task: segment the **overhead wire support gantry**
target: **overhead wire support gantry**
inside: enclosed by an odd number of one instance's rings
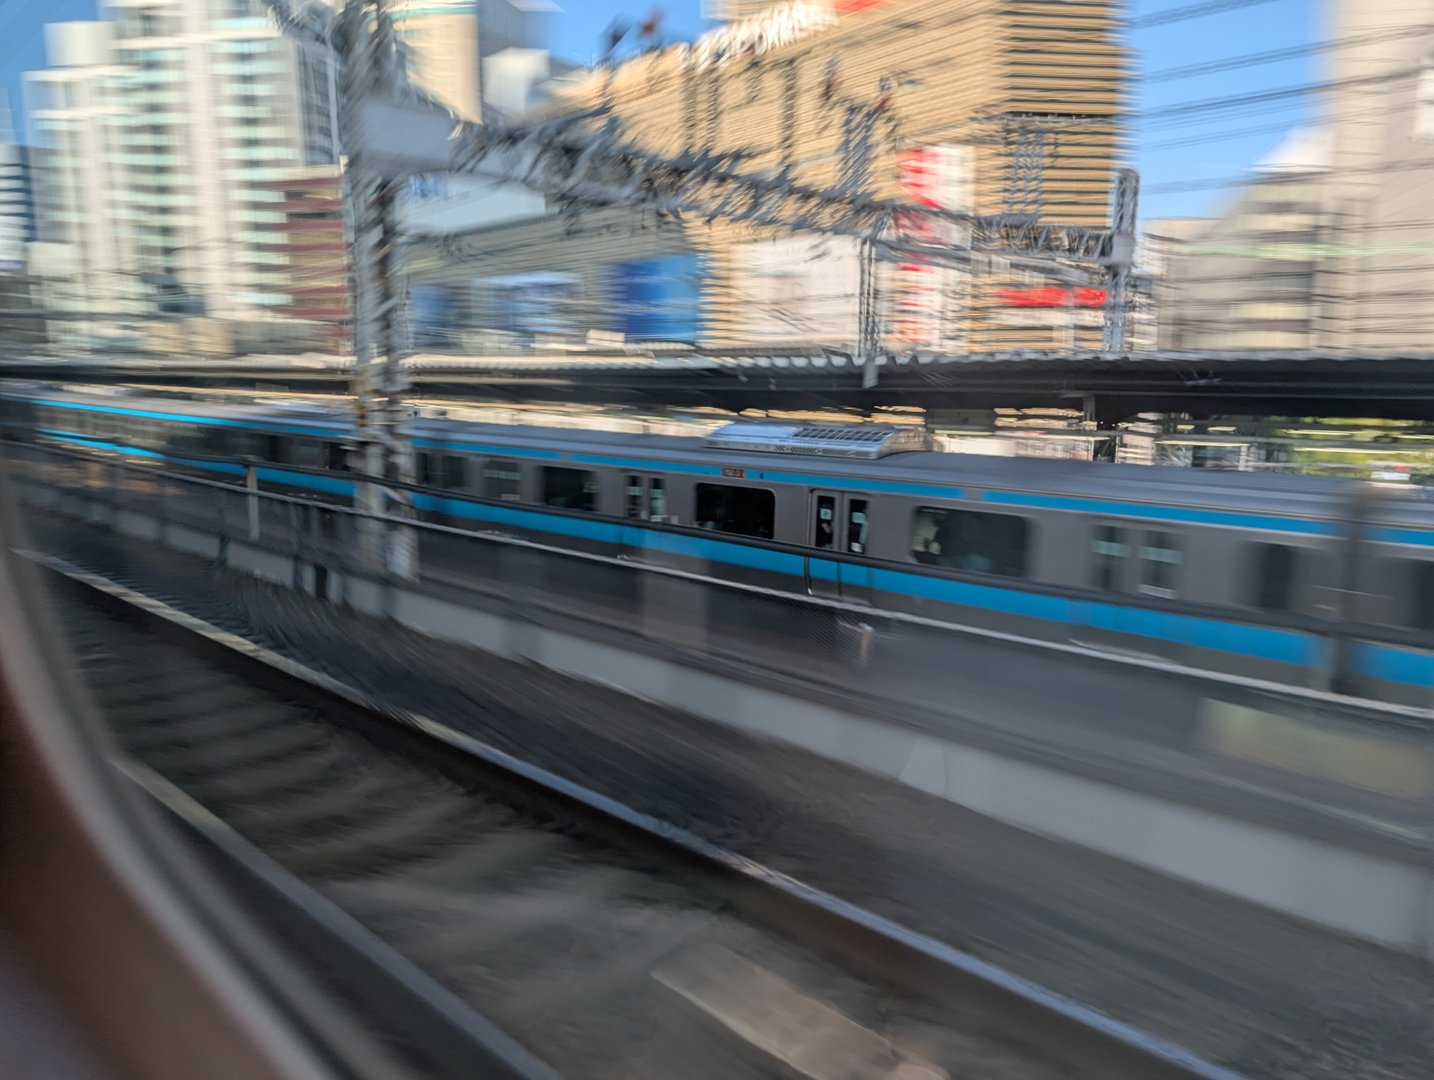
[[[853,163],[835,184],[819,188],[798,180],[793,164],[762,172],[746,168],[749,152],[693,149],[661,155],[627,138],[621,120],[606,107],[528,124],[475,123],[458,119],[410,83],[404,71],[401,48],[382,0],[347,0],[340,10],[318,0],[265,0],[279,28],[307,47],[330,49],[339,66],[339,145],[346,159],[345,182],[353,260],[356,456],[367,475],[410,484],[414,457],[403,439],[403,266],[394,216],[398,188],[411,177],[434,172],[463,173],[528,187],[559,201],[657,211],[675,217],[852,237],[862,244],[869,281],[864,286],[860,361],[874,360],[880,337],[868,323],[875,319],[873,259],[895,257],[961,267],[996,256],[1018,267],[1069,276],[1075,271],[1102,277],[1108,285],[1103,348],[1116,353],[1124,348],[1134,243],[1136,174],[1122,169],[1113,183],[1111,226],[1099,228],[1042,222],[1039,213],[969,214],[875,196],[870,189],[870,134],[855,116],[849,148]],[[400,577],[415,572],[411,530],[395,525],[381,542],[386,567]],[[360,505],[377,515],[402,517],[409,512],[399,486],[366,485]],[[897,220],[955,226],[962,242],[950,246],[914,240]],[[1039,176],[1027,177],[1028,200],[1038,203]]]

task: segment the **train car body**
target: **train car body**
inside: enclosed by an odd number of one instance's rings
[[[737,422],[708,439],[472,424],[418,415],[408,424],[419,484],[408,494],[418,514],[451,525],[632,559],[798,594],[814,595],[1037,639],[1140,654],[1202,669],[1426,705],[1434,692],[1434,508],[1421,489],[1395,491],[1333,478],[966,456],[917,449],[919,432],[867,425],[814,428]],[[67,393],[43,389],[5,392],[0,407],[8,433],[232,482],[252,474],[263,488],[349,503],[357,481],[344,469],[351,432],[346,418],[319,410]]]

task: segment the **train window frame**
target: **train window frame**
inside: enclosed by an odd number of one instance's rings
[[[442,489],[462,490],[465,482],[465,463],[460,456],[435,450],[435,451],[418,451],[416,465],[417,481],[420,486]]]
[[[1139,529],[1139,546],[1137,552],[1135,592],[1140,595],[1161,599],[1172,600],[1178,598],[1181,572],[1184,562],[1184,552],[1180,544],[1181,534],[1173,529]],[[1166,570],[1169,566],[1176,569]],[[1156,538],[1163,542],[1157,543]]]
[[[869,547],[869,539],[871,523],[870,499],[847,496],[846,500],[845,513],[845,551],[850,554],[865,555]]]
[[[1092,588],[1102,592],[1123,592],[1124,582],[1132,552],[1132,545],[1128,537],[1130,527],[1120,523],[1096,521],[1093,525],[1088,551],[1091,558],[1090,584]]]
[[[815,550],[833,551],[837,545],[838,507],[838,495],[828,492],[814,492],[811,504],[811,531],[810,544]]]
[[[516,459],[500,457],[489,457],[484,459],[483,466],[480,472],[480,488],[482,497],[494,502],[523,502],[522,484],[523,480],[521,463]],[[499,480],[504,481],[502,485],[494,484]],[[507,489],[507,484],[511,480],[511,489]],[[498,490],[500,486],[505,490]]]
[[[664,478],[658,477],[652,477],[649,482],[648,493],[648,514],[650,521],[663,522],[669,521],[667,492]]]
[[[629,520],[642,520],[645,516],[645,484],[642,476],[637,474],[625,474],[624,491],[624,517]]]
[[[598,513],[599,481],[597,472],[566,465],[544,465],[539,468],[539,496],[541,504],[552,508],[584,513]],[[558,500],[550,484],[561,476],[567,479],[580,478],[581,489],[574,500],[581,505],[565,505]],[[560,496],[562,498],[575,498],[571,492]]]
[[[1413,630],[1424,632],[1434,631],[1434,561],[1415,559],[1403,560],[1410,564],[1410,578],[1409,601],[1405,615],[1405,624]],[[1426,590],[1431,594],[1426,597],[1420,595]],[[1423,603],[1426,598],[1429,602]]]
[[[323,468],[324,457],[321,444],[310,438],[294,438],[286,441],[284,457],[284,463],[298,468],[319,470]]]
[[[775,538],[776,520],[776,494],[773,489],[755,485],[745,485],[698,482],[693,488],[694,525],[699,529],[762,540],[771,540]],[[710,523],[704,523],[704,498],[714,492],[721,492],[723,499],[731,498],[727,492],[740,492],[749,503],[765,501],[766,506],[758,515],[765,518],[765,531],[760,527],[755,529],[724,527],[717,524],[715,519]],[[722,518],[724,525],[730,526],[735,519],[730,514]],[[706,509],[713,509],[709,502]],[[749,497],[747,493],[753,493],[754,497]]]
[[[979,574],[987,576],[1022,580],[1030,578],[1034,522],[1029,516],[960,506],[919,505],[912,510],[908,535],[908,557],[914,562],[937,569]],[[963,530],[995,526],[1001,529],[1019,526],[1019,541],[1015,546],[999,549],[1009,557],[1009,550],[1019,551],[1019,559],[1003,564],[991,556],[991,548],[979,552],[973,545],[962,551],[950,553],[956,561],[948,561],[945,550],[931,551],[931,545],[938,542],[939,535],[949,520],[953,521]],[[929,522],[932,515],[942,515],[925,537],[920,536],[924,517]],[[985,560],[988,565],[975,564],[978,559]],[[953,540],[962,540],[958,534]]]
[[[1290,612],[1296,609],[1296,591],[1303,559],[1299,546],[1265,541],[1251,541],[1246,546],[1249,556],[1246,560],[1245,605],[1253,609],[1266,612]],[[1280,557],[1288,559],[1282,574],[1276,572],[1276,568],[1271,566],[1268,557],[1278,552]],[[1272,582],[1279,582],[1278,598],[1273,600],[1268,590]]]

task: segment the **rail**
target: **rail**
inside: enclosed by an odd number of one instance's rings
[[[983,961],[633,809],[620,802],[501,751],[439,721],[377,701],[341,681],[238,638],[155,599],[48,557],[42,564],[94,594],[94,603],[127,609],[132,616],[169,632],[160,641],[192,638],[175,654],[198,658],[225,653],[236,672],[253,671],[245,685],[275,687],[276,700],[303,701],[321,716],[356,708],[374,725],[398,725],[406,738],[434,744],[480,778],[474,790],[492,790],[493,775],[561,809],[561,818],[605,835],[623,835],[637,842],[639,852],[656,853],[670,872],[683,876],[682,866],[692,866],[747,918],[781,936],[793,935],[884,987],[893,984],[952,1010],[950,1023],[987,1034],[997,1024],[996,1045],[1018,1057],[1028,1051],[1064,1076],[1072,1068],[1112,1077],[1236,1080],[1235,1073]],[[174,809],[233,847],[236,843],[219,817],[190,805],[166,782],[149,779],[145,782]],[[140,745],[155,745],[147,717]],[[218,739],[211,749],[224,757],[226,744]],[[412,966],[399,957],[394,965],[402,972]],[[167,655],[156,662],[175,663]]]

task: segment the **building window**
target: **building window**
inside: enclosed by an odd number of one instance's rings
[[[483,496],[491,500],[515,502],[521,501],[521,476],[518,464],[514,461],[503,459],[487,459],[483,469]]]
[[[699,528],[771,540],[774,534],[775,514],[775,496],[771,490],[718,484],[700,483],[695,486],[696,502],[695,520]]]
[[[1013,515],[919,506],[914,515],[911,548],[914,560],[927,565],[1013,577],[1024,577],[1026,572],[1029,523],[1025,518]]]
[[[1416,91],[1414,113],[1414,137],[1426,139],[1434,139],[1434,55],[1422,58],[1416,80]]]
[[[597,478],[595,472],[556,466],[545,466],[541,469],[542,489],[542,502],[548,506],[585,512],[596,512]]]

